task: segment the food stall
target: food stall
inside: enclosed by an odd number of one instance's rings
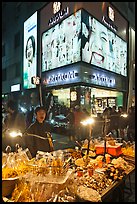
[[[110,197],[112,198],[113,193],[118,189],[122,197],[124,190],[124,185],[125,179],[131,175],[135,169],[135,144],[128,143],[124,142],[120,143],[112,138],[109,138],[106,143],[106,152],[104,153],[101,148],[104,143],[104,140],[92,139],[89,142],[86,138],[82,143],[81,148],[58,150],[51,152],[46,152],[38,151],[36,157],[32,158],[29,157],[28,150],[20,148],[15,152],[2,153],[2,195],[5,202],[60,202],[101,202],[110,201]]]

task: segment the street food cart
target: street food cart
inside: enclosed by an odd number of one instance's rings
[[[47,152],[38,151],[35,158],[29,158],[28,150],[19,148],[17,152],[3,153],[2,158],[2,195],[5,202],[11,201],[14,202],[83,202],[98,202],[109,201],[113,198],[113,194],[117,188],[121,195],[121,200],[124,195],[125,180],[135,171],[135,149],[134,144],[123,146],[123,144],[119,145],[116,141],[112,148],[116,145],[116,150],[118,148],[118,155],[113,155],[114,151],[105,153],[96,154],[98,146],[102,144],[101,142],[96,139],[90,141],[84,140],[80,149],[71,149],[57,150],[49,153]],[[105,146],[111,148],[110,143]],[[86,149],[88,145],[88,156]]]

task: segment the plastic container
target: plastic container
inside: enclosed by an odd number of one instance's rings
[[[122,154],[122,153],[121,149],[122,143],[118,143],[114,146],[110,145],[106,145],[106,153],[107,153],[113,156],[118,156]],[[99,154],[104,154],[104,144],[100,144],[102,145],[95,145],[96,151],[97,156]]]

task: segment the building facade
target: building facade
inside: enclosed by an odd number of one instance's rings
[[[42,104],[46,101],[49,93],[52,93],[55,102],[67,107],[72,107],[78,104],[94,112],[101,113],[106,106],[122,106],[127,107],[134,103],[134,83],[132,79],[134,75],[134,61],[135,57],[134,52],[134,41],[135,23],[134,12],[125,12],[132,9],[130,4],[123,5],[119,11],[120,6],[115,2],[111,4],[107,2],[62,2],[57,5],[53,2],[7,2],[3,3],[2,34],[2,93],[4,99],[11,97],[17,98],[23,106],[39,104],[40,96],[40,90],[42,90]],[[24,88],[24,52],[25,48],[24,43],[24,24],[37,10],[37,62],[37,75],[41,77],[41,86],[34,86],[34,88]],[[96,37],[100,35],[103,42],[107,41],[104,55],[100,53],[96,54],[96,49],[91,57],[91,46],[94,42],[97,49],[98,43],[101,47],[101,41]],[[126,54],[121,58],[119,52],[118,57],[118,66],[114,59],[118,50],[118,44],[121,45],[121,51]],[[96,31],[96,26],[99,27],[100,33],[96,34],[95,40],[91,40]],[[12,13],[5,18],[5,12]],[[117,47],[112,45],[116,40]],[[110,38],[112,42],[107,42]],[[111,51],[115,49],[113,53]],[[107,59],[105,62],[105,56]]]

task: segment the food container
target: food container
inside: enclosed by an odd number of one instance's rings
[[[11,194],[15,187],[15,185],[18,181],[19,177],[14,177],[16,178],[12,178],[2,179],[2,196],[5,197],[3,196],[7,196],[11,195]]]
[[[106,153],[107,153],[113,156],[118,156],[122,154],[121,148],[122,144],[123,143],[117,143],[117,144],[113,146],[108,144],[106,146]],[[95,145],[96,151],[97,156],[99,154],[104,154],[104,144],[99,144],[101,145]]]

